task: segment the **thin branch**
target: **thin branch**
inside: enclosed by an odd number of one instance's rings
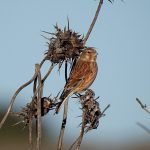
[[[30,150],[32,150],[33,145],[32,140],[32,118],[30,116],[29,123],[29,146]]]
[[[83,45],[85,45],[86,41],[87,41],[94,26],[98,17],[99,13],[101,9],[102,3],[103,5],[103,0],[100,0],[98,6],[94,17],[92,22],[86,35],[83,42]]]
[[[83,130],[86,128],[83,128],[84,127],[85,127],[83,124],[82,122],[82,127],[80,133],[80,135],[69,148],[68,150],[72,150],[72,149],[77,143],[76,150],[79,150],[83,137],[84,133],[85,134],[87,133]],[[83,117],[82,118],[83,120]]]
[[[68,150],[71,150],[73,147],[78,141],[80,137],[80,135],[69,148]]]
[[[67,79],[68,79],[67,75],[68,65],[66,60],[65,63],[65,79],[67,84]],[[69,25],[68,24],[68,26],[69,26]]]
[[[42,91],[39,87],[38,92],[37,95],[37,145],[36,149],[39,150],[41,149],[41,125],[42,127],[41,120],[41,101],[42,95]],[[37,75],[38,81],[39,86],[40,88],[41,87],[41,80],[40,65],[38,64],[36,64],[36,71],[38,75],[38,77]]]
[[[34,80],[33,89],[33,95],[35,93],[37,85],[37,76]]]
[[[37,90],[36,90],[34,95],[33,97],[37,96],[36,95],[36,92],[38,96],[37,101],[37,117],[36,124],[37,140],[37,145],[36,149],[39,150],[41,149],[41,138],[42,134],[41,133],[42,124],[41,120],[42,122],[41,117],[41,99],[43,94],[44,84],[45,81],[50,74],[53,68],[54,68],[54,64],[52,63],[50,67],[44,77],[41,79],[41,75],[39,71],[38,82]]]
[[[33,101],[36,97],[39,89],[43,89],[40,91],[43,91],[44,83],[46,79],[50,74],[53,68],[54,68],[53,63],[48,70],[46,74],[41,80],[41,85],[38,85],[36,89],[32,98]]]
[[[78,139],[76,150],[79,150],[80,149],[80,145],[81,145],[84,134],[85,124],[85,113],[83,111],[82,120],[82,125],[79,138]]]
[[[40,63],[40,67],[42,67],[42,66],[46,60],[46,56]]]
[[[106,110],[110,107],[110,105],[109,103],[103,111],[102,110],[101,116],[102,116],[106,115],[104,114]]]
[[[81,130],[80,135],[69,148],[69,150],[73,150],[72,149],[76,144],[79,146],[76,146],[76,150],[79,150],[82,140],[82,139],[84,135],[85,134],[89,131],[89,127],[88,126],[85,130],[85,126],[84,117],[85,116],[83,112],[82,119],[82,126]],[[101,116],[102,118],[105,114],[104,113],[110,106],[110,105],[109,103],[103,111],[102,111]],[[84,123],[83,124],[83,122],[84,122]]]
[[[13,106],[15,100],[17,96],[20,92],[20,91],[26,87],[34,81],[37,76],[36,71],[35,73],[31,79],[18,88],[16,92],[14,94],[9,105],[5,115],[4,116],[1,122],[0,123],[0,129],[1,129],[7,118]],[[41,61],[40,66],[41,68],[44,63],[46,59],[45,58]]]
[[[67,99],[64,103],[64,107],[63,118],[62,124],[59,136],[57,150],[62,150],[63,142],[65,128],[67,120],[67,116],[68,106],[68,101]],[[68,79],[67,75],[68,65],[66,60],[65,63],[65,80],[67,84],[67,77]],[[68,22],[68,29],[69,27],[69,20]]]
[[[18,88],[14,95],[13,96],[10,103],[6,113],[3,118],[1,122],[0,123],[0,129],[2,127],[6,120],[11,110],[16,97],[19,93],[20,91],[33,82],[37,75],[36,72],[31,79],[27,82]]]
[[[137,98],[136,97],[136,101],[140,104],[141,108],[149,114],[150,114],[150,112],[147,108],[146,104],[144,104]]]
[[[68,101],[67,99],[64,103],[64,108],[63,119],[60,132],[58,141],[57,150],[62,150],[63,144],[64,132],[67,120],[67,116],[68,106]]]
[[[144,125],[138,122],[137,121],[137,125],[147,132],[149,135],[150,133],[150,129],[149,129]]]
[[[45,81],[50,74],[53,68],[54,68],[54,64],[52,63],[46,74],[42,79],[42,83]]]

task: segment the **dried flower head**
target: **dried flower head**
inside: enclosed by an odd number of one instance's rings
[[[85,93],[84,95],[80,95],[80,101],[81,103],[84,116],[84,119],[85,125],[89,124],[88,129],[88,130],[92,129],[96,129],[98,127],[99,123],[99,118],[100,118],[102,114],[100,110],[99,104],[96,100],[95,98],[94,100],[95,94],[91,89],[88,89]]]
[[[28,125],[30,120],[34,119],[32,118],[37,118],[37,100],[36,98],[34,99],[29,103],[25,106],[27,107],[23,107],[21,111],[15,114],[19,117],[24,119],[23,120],[22,122],[26,123],[24,124],[27,125]],[[47,114],[50,110],[55,109],[56,105],[57,105],[56,98],[52,99],[48,97],[45,97],[41,98],[41,116],[43,116]]]
[[[53,37],[49,39],[49,43],[48,44],[49,48],[47,52],[45,53],[46,55],[46,60],[50,60],[51,62],[56,63],[62,64],[64,61],[65,60],[69,60],[73,61],[75,58],[79,56],[82,50],[83,48],[84,50],[83,39],[84,38],[79,38],[82,36],[75,32],[74,32],[70,29],[69,28],[69,24],[68,22],[68,27],[66,30],[66,26],[63,30],[56,25],[57,26],[54,26],[56,30],[56,33],[51,33],[43,31],[46,33],[52,34],[53,36]]]

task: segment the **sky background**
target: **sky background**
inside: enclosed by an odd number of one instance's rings
[[[150,1],[148,0],[140,1],[142,0],[125,0],[125,2],[117,0],[112,4],[105,0],[96,24],[90,37],[87,42],[87,46],[95,47],[99,54],[97,59],[99,70],[97,78],[91,87],[95,92],[96,96],[100,96],[99,101],[102,110],[109,104],[112,106],[107,110],[105,117],[101,119],[98,129],[88,133],[84,140],[85,143],[89,141],[98,142],[109,140],[113,144],[132,141],[142,140],[149,135],[135,124],[136,122],[140,122],[150,128],[150,116],[142,110],[135,100],[136,96],[149,106],[150,106],[150,25]],[[5,0],[0,2],[0,89],[0,107],[3,107],[3,104],[8,105],[11,97],[17,88],[31,78],[34,72],[34,64],[40,62],[44,56],[44,52],[48,49],[46,45],[47,40],[42,37],[42,31],[55,32],[53,25],[57,24],[63,28],[67,23],[67,16],[69,17],[70,23],[70,28],[81,34],[86,34],[98,4],[98,0],[45,0],[41,1],[33,0],[28,0],[24,1],[16,0],[11,1]],[[65,135],[66,139],[75,139],[79,134],[80,129],[78,126],[82,119],[76,116],[82,115],[81,114],[79,101],[71,99],[69,101],[69,116]],[[51,93],[54,97],[61,89],[62,91],[65,82],[64,77],[64,72],[63,68],[59,74],[57,66],[48,79],[45,85],[44,96],[49,96]],[[53,128],[56,132],[56,136],[53,140],[55,142],[59,132],[62,114],[53,117],[53,111],[42,120],[46,123],[47,133],[49,132],[49,126],[54,123],[55,124]],[[24,106],[32,98],[32,85],[22,91],[14,105],[18,108]],[[43,75],[50,64],[50,63],[47,63],[42,70]]]

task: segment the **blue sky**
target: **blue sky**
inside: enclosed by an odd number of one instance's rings
[[[108,104],[112,105],[106,113],[106,117],[102,118],[99,128],[91,132],[87,135],[85,140],[90,141],[97,137],[94,142],[109,140],[113,142],[119,142],[134,140],[148,135],[135,124],[138,121],[149,127],[150,121],[149,115],[144,112],[139,106],[135,100],[136,96],[139,98],[150,107],[150,28],[150,1],[146,0],[142,1],[138,0],[127,0],[123,3],[119,0],[111,4],[109,2],[105,1],[96,24],[90,37],[87,42],[87,46],[97,47],[96,48],[99,54],[98,59],[99,70],[97,78],[91,88],[95,91],[96,95],[100,97],[99,101],[102,109]],[[42,60],[44,52],[48,49],[45,45],[46,41],[41,35],[43,30],[51,32],[55,32],[53,26],[57,22],[60,27],[67,25],[67,15],[70,20],[70,27],[77,32],[85,35],[95,12],[98,2],[93,0],[60,0],[46,0],[42,1],[32,0],[23,1],[17,0],[10,1],[6,0],[0,2],[0,66],[1,70],[0,87],[0,92],[3,97],[7,97],[8,101],[0,100],[3,103],[8,104],[11,96],[19,86],[31,78],[31,77],[34,72],[34,64],[39,62]],[[82,118],[76,118],[82,113],[79,111],[80,103],[70,98],[69,105],[69,115],[66,133],[66,138],[74,138],[78,136],[79,130],[78,126]],[[54,97],[57,93],[57,92],[63,89],[64,82],[64,69],[59,73],[56,67],[52,74],[45,85],[44,95],[48,97],[51,93]],[[30,99],[32,95],[32,85],[30,87],[22,91],[15,105],[18,108],[25,105]],[[61,115],[54,116],[53,122],[60,124],[61,120]],[[44,118],[48,128],[50,122],[49,115]],[[42,70],[44,74],[50,63],[47,63]],[[59,127],[57,126],[55,130],[58,134]]]

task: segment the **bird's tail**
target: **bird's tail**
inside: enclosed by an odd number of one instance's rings
[[[60,102],[58,104],[56,108],[56,114],[58,114],[62,105],[63,105],[66,100],[68,100],[68,98],[74,93],[72,92],[63,92],[60,97]]]

